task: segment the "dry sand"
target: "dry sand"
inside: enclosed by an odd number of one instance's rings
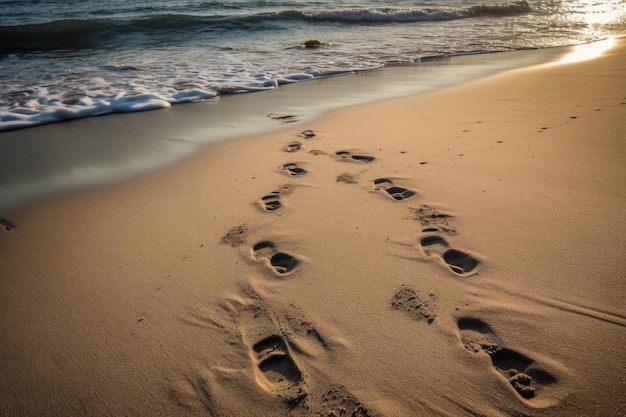
[[[0,248],[0,414],[4,416],[273,416],[613,416],[626,414],[626,270],[622,264],[626,246],[626,43],[622,40],[601,58],[564,65],[549,65],[513,71],[434,93],[337,111],[307,125],[262,136],[214,144],[177,166],[120,185],[81,192],[1,213]]]

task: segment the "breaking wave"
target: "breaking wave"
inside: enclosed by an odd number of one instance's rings
[[[496,5],[479,5],[466,8],[454,8],[450,7],[438,8],[379,7],[373,8],[356,8],[319,10],[311,11],[294,10],[279,12],[278,15],[285,18],[296,18],[325,21],[365,23],[405,23],[431,21],[453,20],[476,17],[487,17],[510,16],[528,13],[533,11],[526,0]]]

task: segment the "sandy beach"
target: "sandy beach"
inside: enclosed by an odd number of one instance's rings
[[[515,70],[427,94],[337,110],[307,124],[292,124],[277,132],[211,144],[172,167],[118,184],[75,192],[0,211],[0,416],[626,416],[626,270],[620,262],[626,252],[626,41],[621,39],[599,58],[564,64],[549,64]],[[157,111],[114,119],[120,131],[139,119],[158,131],[160,123],[175,123]]]

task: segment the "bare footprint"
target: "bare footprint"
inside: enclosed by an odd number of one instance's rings
[[[386,178],[381,178],[374,180],[374,190],[380,190],[385,191],[390,197],[397,201],[403,201],[408,199],[412,197],[417,194],[415,192],[402,187],[395,186],[391,180]]]
[[[427,255],[431,254],[429,248],[437,246],[445,248],[449,247],[447,241],[443,238],[439,236],[434,235],[424,237],[420,240],[420,244],[424,250]]]
[[[283,149],[284,151],[289,152],[293,152],[297,151],[301,149],[301,143],[297,141],[295,141],[286,145]]]
[[[280,192],[274,191],[260,198],[260,203],[262,208],[266,211],[273,211],[279,209],[282,205],[280,201]]]
[[[287,343],[267,310],[258,304],[246,308],[239,316],[242,338],[249,349],[251,358],[258,371],[256,379],[258,384],[267,390],[283,398],[286,403],[295,405],[301,402],[307,395],[302,373],[294,360]]]
[[[295,186],[290,184],[286,184],[281,186],[276,190],[269,193],[260,198],[259,203],[263,210],[269,212],[282,208],[281,197],[291,194],[295,188]]]
[[[452,271],[459,275],[468,276],[466,275],[471,274],[479,263],[479,261],[474,258],[470,255],[463,252],[459,250],[453,249],[449,249],[443,254],[443,258],[445,262]]]
[[[300,263],[298,259],[288,254],[281,252],[279,252],[273,242],[269,241],[263,241],[253,245],[252,252],[254,258],[259,261],[265,261],[272,270],[277,274],[283,276],[288,275],[294,271]]]
[[[420,245],[427,256],[435,256],[441,258],[451,271],[460,276],[469,276],[475,274],[475,270],[479,263],[479,261],[470,255],[455,249],[450,249],[447,241],[439,235],[429,235],[424,237],[420,241]]]
[[[296,163],[285,163],[287,164],[283,164],[280,168],[281,170],[286,172],[289,176],[295,177],[305,175],[308,171],[303,168],[299,167]]]
[[[298,135],[306,139],[310,139],[316,136],[316,135],[313,130],[304,130]]]
[[[467,350],[473,353],[483,352],[489,355],[494,367],[508,382],[523,399],[533,399],[537,394],[537,390],[556,382],[556,378],[548,372],[535,366],[535,361],[523,354],[502,346],[501,340],[487,323],[480,319],[472,317],[462,317],[457,320],[461,341]]]
[[[348,151],[338,151],[334,154],[338,159],[342,160],[346,160],[360,162],[365,162],[365,163],[374,161],[375,157],[371,156],[354,154]]]
[[[273,384],[280,384],[284,382],[291,384],[299,382],[302,378],[302,374],[292,359],[286,344],[281,336],[273,334],[257,342],[253,346],[259,369],[264,373],[266,378]]]

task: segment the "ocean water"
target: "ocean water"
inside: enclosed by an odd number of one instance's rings
[[[439,0],[390,1],[370,0],[304,1],[268,0],[0,0],[0,131],[90,116],[155,109],[190,101],[219,100],[220,96],[279,88],[285,84],[334,75],[346,74],[403,63],[418,63],[430,58],[578,44],[626,34],[626,2],[619,0],[529,0],[507,1]],[[305,42],[314,38],[322,42],[316,47],[307,49]]]

